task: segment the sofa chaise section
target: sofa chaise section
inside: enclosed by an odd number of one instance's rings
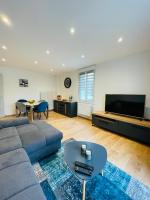
[[[21,140],[23,148],[25,149],[32,163],[43,158],[44,157],[49,155],[57,151],[61,146],[61,140],[63,136],[61,132],[50,125],[42,121],[36,121],[32,123],[27,125],[23,125],[16,127],[16,128]]]

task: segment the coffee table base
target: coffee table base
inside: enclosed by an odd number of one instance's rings
[[[86,186],[86,180],[83,180],[83,181],[82,185],[83,183],[82,188],[83,186],[82,191],[82,200],[85,200]],[[101,174],[102,177],[103,175],[103,169],[100,174]]]
[[[85,200],[85,196],[86,188],[86,182],[87,181],[83,180],[83,184],[82,195],[82,200]]]

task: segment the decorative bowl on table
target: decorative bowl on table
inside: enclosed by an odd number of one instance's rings
[[[35,103],[35,100],[28,100],[28,103],[33,104]]]

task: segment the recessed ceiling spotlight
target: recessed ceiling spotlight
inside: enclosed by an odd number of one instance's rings
[[[85,55],[83,54],[82,53],[81,58],[85,58]]]
[[[12,26],[12,23],[8,16],[4,14],[0,14],[0,20],[7,26]]]
[[[53,72],[55,70],[52,69],[49,71]]]
[[[117,41],[118,41],[118,43],[124,42],[123,41],[123,37],[119,37]]]
[[[1,62],[6,62],[6,59],[4,58],[0,59],[3,61]]]
[[[2,45],[2,49],[5,50],[7,50],[7,47],[4,45]]]
[[[34,64],[38,64],[38,61],[36,60],[35,59]]]
[[[72,27],[70,29],[70,34],[73,35],[75,34],[75,29],[76,28]]]
[[[50,53],[50,51],[48,50],[46,50],[46,54],[49,55]]]
[[[65,65],[66,64],[62,64],[63,68]]]

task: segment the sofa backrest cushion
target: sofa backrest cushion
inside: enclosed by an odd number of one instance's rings
[[[29,124],[29,119],[26,117],[20,117],[22,118],[10,119],[1,119],[0,122],[0,129],[5,128],[16,126],[24,125],[25,124]]]

